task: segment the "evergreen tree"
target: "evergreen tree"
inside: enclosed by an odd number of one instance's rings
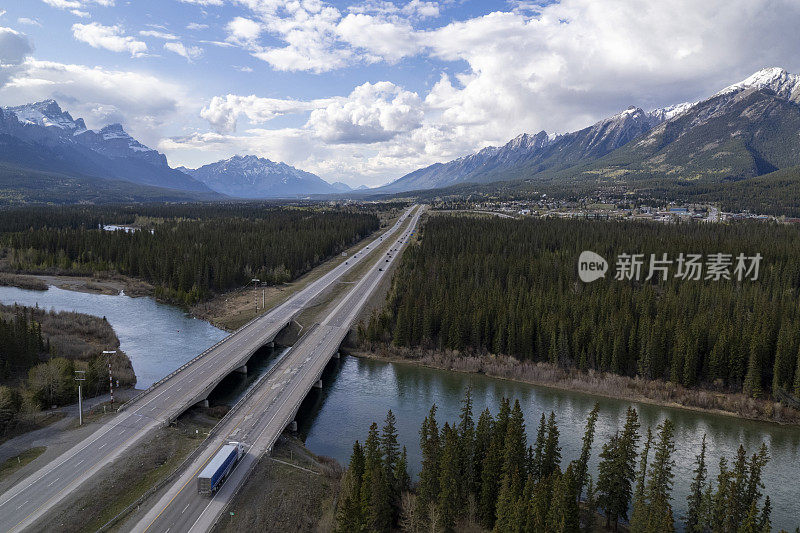
[[[423,514],[438,502],[439,495],[440,463],[441,448],[439,431],[435,416],[437,409],[435,403],[423,422],[420,432],[420,447],[422,455],[422,462],[417,493],[418,497],[417,502],[418,508],[422,510]]]
[[[593,443],[596,424],[599,412],[599,404],[596,402],[592,410],[591,410],[587,419],[586,429],[583,437],[581,453],[578,460],[576,473],[577,487],[577,499],[580,500],[588,471],[588,463],[591,453],[591,448]]]
[[[627,519],[628,506],[631,499],[632,485],[635,475],[636,446],[638,439],[638,415],[635,409],[629,406],[626,417],[626,422],[621,433],[614,436],[604,446],[600,456],[601,460],[598,473],[598,490],[600,494],[599,503],[606,515],[606,527],[610,527],[612,523],[616,532],[619,519]]]
[[[442,431],[442,439],[443,443],[440,461],[440,474],[439,483],[440,491],[438,497],[438,509],[441,520],[441,527],[446,531],[452,531],[461,508],[459,504],[459,488],[461,484],[461,473],[459,469],[459,444],[457,430],[445,422]]]
[[[674,521],[670,502],[673,479],[674,460],[671,456],[674,452],[674,426],[670,419],[665,419],[660,426],[652,463],[648,474],[647,495],[648,518],[646,532],[651,533],[674,533]]]
[[[694,475],[687,499],[687,513],[685,525],[687,533],[702,533],[704,529],[704,524],[702,518],[704,514],[703,507],[706,481],[707,477],[706,456],[706,435],[704,434],[701,445],[700,453],[696,457],[696,466],[694,470]]]
[[[547,429],[547,434],[542,454],[542,458],[540,470],[540,475],[546,477],[554,473],[559,471],[561,456],[559,442],[559,433],[555,418],[554,412],[551,412],[548,420]]]
[[[361,503],[361,485],[364,473],[364,455],[363,450],[358,441],[355,441],[351,455],[349,467],[344,476],[342,482],[340,501],[337,512],[336,532],[341,533],[353,533],[366,531],[366,521]]]
[[[630,528],[632,533],[644,533],[647,529],[648,502],[646,493],[647,473],[649,453],[652,441],[652,433],[650,428],[648,427],[646,440],[640,456],[639,468],[636,479],[636,486],[633,495],[633,510],[630,522]]]
[[[466,503],[471,495],[475,495],[477,487],[475,457],[476,450],[475,433],[476,430],[473,418],[472,407],[471,387],[467,387],[462,403],[458,427],[459,445],[459,470],[461,473],[463,482],[460,488],[460,500],[462,504]]]

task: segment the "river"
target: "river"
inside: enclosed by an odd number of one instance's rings
[[[51,286],[47,291],[32,291],[12,287],[0,286],[0,302],[6,305],[16,303],[27,306],[33,306],[60,311],[73,311],[107,318],[120,340],[120,348],[130,357],[137,380],[136,388],[146,388],[223,338],[227,333],[206,322],[192,317],[178,308],[160,303],[148,297],[133,298],[125,295],[108,295],[76,292]]]
[[[355,440],[363,441],[372,421],[381,425],[389,408],[396,414],[400,443],[408,447],[410,471],[418,473],[420,461],[418,430],[431,405],[437,403],[439,424],[457,419],[464,390],[469,385],[472,389],[475,418],[487,406],[495,414],[503,396],[519,400],[525,416],[529,440],[533,440],[541,413],[556,412],[564,465],[579,455],[586,417],[596,401],[601,405],[590,470],[595,474],[600,445],[623,425],[626,407],[633,404],[639,412],[643,432],[648,425],[654,428],[668,416],[676,424],[675,479],[672,504],[677,521],[685,512],[685,501],[702,435],[707,434],[709,474],[714,480],[720,455],[734,458],[740,442],[752,453],[765,441],[770,448],[771,459],[763,474],[773,508],[773,528],[793,531],[800,519],[800,429],[710,414],[592,396],[470,374],[463,374],[398,363],[389,363],[344,356],[338,364],[332,364],[323,376],[323,390],[313,389],[299,413],[300,430],[309,449],[318,454],[330,456],[346,465]],[[79,293],[51,287],[46,293],[8,287],[0,287],[0,302],[76,311],[107,317],[120,339],[122,349],[129,355],[138,379],[138,388],[148,386],[198,354],[224,336],[224,332],[171,306],[160,304],[151,299]],[[227,390],[214,393],[212,403],[232,403],[253,382],[258,373],[268,368],[280,352],[266,349],[248,365],[251,372],[247,377],[236,375],[227,380]]]

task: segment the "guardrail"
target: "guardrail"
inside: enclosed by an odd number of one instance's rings
[[[289,355],[294,347],[289,347],[280,357],[257,381],[253,383],[239,400],[209,431],[206,436],[190,454],[169,474],[162,479],[119,513],[98,529],[97,533],[107,531],[132,511],[174,479],[177,474],[185,469],[200,456],[207,444],[225,424],[229,420],[240,410],[246,402],[255,392],[260,384],[271,376],[283,360]],[[308,330],[313,331],[317,324]]]
[[[210,347],[205,350],[200,354],[156,382],[146,389],[124,403],[116,411],[121,412],[130,405],[144,397],[172,377],[186,368],[190,366],[226,342],[234,336],[242,331],[263,317],[263,313],[254,318]]]
[[[239,328],[205,350],[200,354],[173,371],[169,374],[154,383],[146,389],[122,404],[116,411],[121,412],[134,403],[142,399],[160,385],[199,360],[260,319],[267,313],[265,312],[255,317]],[[403,225],[396,223],[393,227],[378,238],[379,241],[388,234],[393,233]],[[405,214],[406,218],[410,217],[411,208]],[[363,248],[356,253],[362,253],[365,249]],[[367,247],[375,243],[374,239]]]

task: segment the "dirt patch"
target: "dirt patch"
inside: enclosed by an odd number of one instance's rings
[[[263,456],[246,482],[213,530],[216,533],[238,533],[242,531],[285,532],[312,532],[333,530],[335,502],[339,492],[339,485],[343,469],[333,459],[315,456],[293,437],[281,436],[277,442],[272,456]]]

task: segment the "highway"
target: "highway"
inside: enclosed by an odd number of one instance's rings
[[[396,251],[378,258],[371,268],[322,321],[304,335],[232,411],[215,437],[206,442],[205,449],[176,479],[156,504],[133,528],[133,532],[201,532],[210,530],[262,455],[270,451],[278,437],[294,418],[304,398],[319,379],[326,365],[335,354],[366,302],[406,243],[408,235],[412,232],[420,215],[418,210],[396,244]],[[196,476],[220,448],[229,441],[244,442],[246,453],[217,493],[212,497],[197,494]]]
[[[156,384],[126,405],[124,409],[90,436],[0,496],[0,531],[18,531],[28,528],[68,494],[137,443],[150,432],[169,423],[188,408],[207,397],[208,393],[227,375],[242,365],[261,347],[268,343],[310,303],[333,287],[341,277],[362,261],[373,258],[368,253],[385,239],[395,238],[416,206],[411,206],[392,227],[350,257],[270,311],[256,318]]]

